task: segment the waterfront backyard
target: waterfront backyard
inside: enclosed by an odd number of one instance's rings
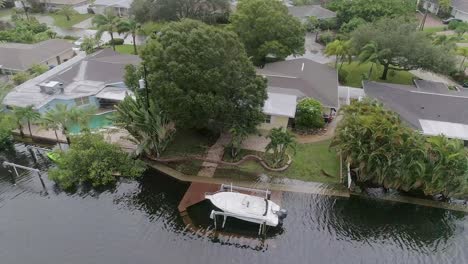
[[[202,264],[221,263],[395,263],[464,263],[468,256],[466,249],[468,241],[468,217],[467,213],[401,203],[389,202],[353,196],[347,198],[284,192],[282,204],[289,212],[283,227],[270,232],[265,240],[255,237],[241,237],[230,234],[219,234],[213,237],[213,226],[207,215],[201,215],[205,208],[193,208],[192,213],[199,213],[196,218],[200,220],[198,233],[187,229],[177,210],[177,205],[189,184],[177,181],[154,171],[148,171],[142,179],[120,181],[115,187],[98,191],[81,189],[76,192],[63,192],[43,174],[44,188],[36,174],[22,173],[13,185],[12,173],[0,167],[0,255],[3,263],[15,264],[96,263],[106,264],[125,263],[198,263]],[[0,153],[1,159],[32,166],[32,158],[23,144],[17,144],[14,151]],[[51,165],[42,158],[38,168],[45,168]],[[235,228],[227,221],[229,228]]]

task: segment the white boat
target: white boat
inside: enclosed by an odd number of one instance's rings
[[[206,194],[205,198],[210,200],[213,205],[223,211],[219,212],[213,210],[210,215],[210,218],[214,219],[218,215],[222,215],[226,220],[226,217],[232,217],[246,221],[263,225],[265,224],[269,226],[278,226],[286,216],[287,214],[286,210],[280,208],[280,206],[270,200],[265,197],[261,197],[253,195],[250,195],[232,191],[233,189],[241,187],[235,187],[231,186],[229,191],[224,191],[222,190],[213,194]],[[256,189],[248,189],[252,191]],[[241,188],[244,190],[247,188]]]

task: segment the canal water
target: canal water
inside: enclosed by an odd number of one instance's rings
[[[112,188],[104,190],[80,190],[74,193],[68,193],[60,190],[44,176],[44,186],[35,173],[23,173],[13,181],[12,173],[0,167],[0,264],[71,264],[184,263],[206,264],[217,263],[294,263],[468,263],[468,217],[466,213],[409,204],[388,202],[355,197],[345,198],[289,193],[284,193],[282,205],[290,211],[282,228],[269,231],[266,239],[262,240],[253,236],[239,236],[231,233],[214,236],[211,223],[205,214],[206,203],[189,211],[196,223],[201,225],[199,231],[186,228],[177,210],[177,205],[188,186],[151,170],[138,181],[122,181]],[[14,151],[0,153],[0,159],[27,165],[33,165],[32,159],[24,145],[17,144]],[[50,165],[45,159],[38,165],[43,169]],[[239,228],[239,223],[227,221],[227,225]]]

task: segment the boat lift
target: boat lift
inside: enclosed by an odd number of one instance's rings
[[[9,162],[5,161],[1,164],[6,168],[9,167],[13,167],[14,170],[17,178],[19,175],[17,168],[27,170],[27,171],[36,172],[38,175],[42,186],[44,190],[46,195],[48,194],[47,189],[44,182],[42,178],[41,171],[38,169],[25,166]],[[14,185],[16,185],[15,178],[14,179]]]
[[[222,183],[219,191],[231,191],[229,192],[237,191],[241,191],[261,194],[265,195],[265,199],[269,200],[271,195],[271,191],[267,189],[268,190],[264,190],[244,187],[237,186],[233,186],[232,183],[228,185]],[[222,228],[224,228],[226,221],[228,217],[232,217],[236,218],[237,215],[231,213],[213,210],[210,215],[210,216],[214,221],[214,225],[216,230],[217,228],[217,216],[223,216],[223,221],[221,227]],[[266,236],[267,226],[266,222],[264,222],[260,224],[259,228],[258,235],[261,235]]]

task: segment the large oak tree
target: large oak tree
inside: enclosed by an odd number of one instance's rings
[[[360,26],[351,34],[352,44],[355,50],[359,52],[363,50],[365,46],[372,42],[376,47],[377,60],[384,68],[381,79],[385,80],[389,70],[410,70],[421,69],[433,71],[439,73],[448,73],[455,68],[455,58],[450,48],[443,45],[433,45],[431,39],[423,32],[417,30],[417,25],[402,19],[385,18],[376,22],[362,25]]]
[[[252,57],[255,65],[264,65],[266,56],[272,56],[278,59],[283,59],[290,55],[301,55],[304,53],[305,29],[299,20],[290,15],[287,8],[281,1],[261,0],[242,0],[238,3],[236,12],[231,17],[232,29],[237,33],[244,44],[248,55]]]
[[[180,22],[173,22],[164,27],[161,32],[147,43],[141,53],[142,58],[148,74],[148,81],[152,100],[156,100],[171,119],[175,121],[178,127],[201,128],[208,128],[218,131],[225,131],[234,127],[241,127],[248,130],[253,131],[263,118],[262,109],[266,96],[266,80],[262,77],[256,75],[255,69],[246,54],[243,46],[234,32],[204,24],[198,21],[185,19]]]

